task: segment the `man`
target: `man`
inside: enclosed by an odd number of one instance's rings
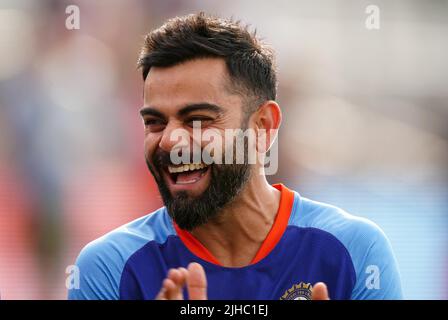
[[[276,102],[276,76],[273,53],[252,34],[235,22],[207,16],[202,13],[173,19],[147,35],[139,60],[144,80],[144,105],[140,111],[145,125],[145,156],[148,167],[157,182],[165,207],[121,227],[92,242],[83,249],[77,260],[80,272],[80,287],[69,291],[69,299],[311,299],[401,299],[401,287],[397,265],[388,241],[380,229],[370,221],[352,216],[338,208],[307,199],[283,185],[269,185],[263,171],[266,153],[273,144],[282,117],[280,108]],[[241,133],[228,138],[226,131],[239,129],[253,133],[255,140],[245,139],[243,152],[231,144]],[[211,141],[222,139],[225,143],[210,150],[207,162],[204,156]],[[196,138],[194,131],[214,133],[214,139]],[[259,156],[255,162],[249,163],[249,150],[256,149]],[[230,163],[221,161],[227,151],[235,151]],[[243,161],[234,161],[243,153]]]

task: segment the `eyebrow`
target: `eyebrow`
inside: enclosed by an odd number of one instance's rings
[[[197,111],[204,110],[213,112],[217,114],[221,114],[224,112],[223,108],[217,105],[208,103],[196,103],[192,104],[186,105],[177,112],[177,116],[182,117],[183,117],[192,112]],[[139,112],[142,117],[146,115],[150,115],[161,118],[166,118],[163,113],[157,110],[152,107],[142,107],[139,111]]]
[[[142,117],[146,115],[151,115],[160,118],[165,118],[165,116],[159,111],[153,108],[149,107],[142,107],[139,111],[139,112]]]

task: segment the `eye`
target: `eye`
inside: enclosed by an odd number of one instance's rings
[[[144,118],[144,123],[145,129],[149,130],[151,132],[155,132],[162,131],[165,127],[166,125],[164,120],[156,118]]]

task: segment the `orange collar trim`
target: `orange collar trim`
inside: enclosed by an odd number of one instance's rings
[[[267,256],[273,249],[280,240],[284,233],[288,224],[294,201],[294,192],[289,189],[282,184],[274,184],[273,186],[281,192],[280,204],[272,227],[257,253],[250,264],[255,264]],[[218,265],[222,265],[192,234],[185,230],[180,229],[177,224],[173,222],[174,227],[177,234],[185,246],[194,254],[205,261]]]

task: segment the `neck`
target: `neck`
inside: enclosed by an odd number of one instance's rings
[[[218,217],[195,229],[191,232],[195,238],[203,244],[210,252],[223,266],[232,267],[242,267],[250,264],[272,227],[279,207],[280,199],[280,191],[269,185],[264,175],[254,174],[247,183],[236,199],[221,211]]]

